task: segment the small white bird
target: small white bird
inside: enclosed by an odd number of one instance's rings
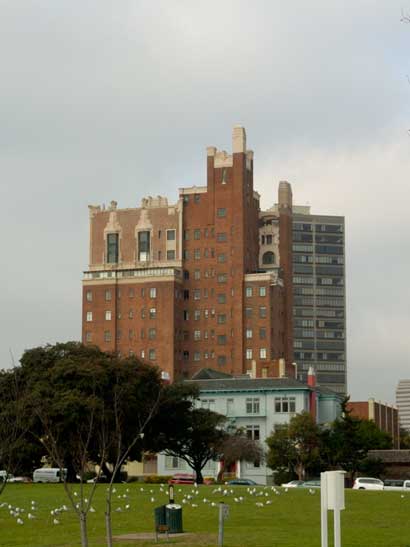
[[[53,510],[51,510],[50,513],[53,517],[55,515],[55,511]]]
[[[263,507],[264,505],[264,504],[260,502],[257,502],[254,504],[258,507]]]
[[[79,495],[77,494],[79,493],[75,492],[72,494],[76,497]]]
[[[129,510],[130,508],[130,504],[126,504],[125,507],[126,510]]]
[[[309,490],[309,494],[313,495],[314,493],[315,495],[315,490],[310,488]]]
[[[153,497],[150,498],[151,503],[154,503],[155,502],[155,498]]]
[[[116,488],[113,488],[112,491],[112,493],[116,493]]]
[[[91,514],[92,513],[95,513],[96,512],[95,509],[91,506],[89,510]]]
[[[143,492],[144,490],[143,486],[142,488],[141,486],[140,491]]]
[[[193,508],[197,508],[199,506],[196,504],[191,504],[192,509]]]
[[[65,505],[63,505],[61,509],[66,512],[67,510],[68,512],[68,507]]]
[[[211,502],[211,506],[214,507],[217,505],[215,502]]]
[[[19,525],[23,525],[24,523],[24,522],[21,518],[17,518],[17,522]]]
[[[288,488],[285,488],[285,493],[288,493]]]
[[[114,511],[118,512],[122,512],[123,511],[121,507],[119,507]]]
[[[272,502],[271,500],[267,500],[265,504],[265,505],[269,505],[273,503]]]
[[[60,523],[60,521],[59,520],[55,518],[53,521],[54,526],[55,525],[59,525]]]
[[[28,514],[28,519],[29,519],[31,520],[36,518],[33,514],[29,513]]]

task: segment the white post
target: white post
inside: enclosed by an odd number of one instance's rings
[[[321,474],[321,547],[328,547],[328,511],[327,488],[327,476],[325,472]]]
[[[218,547],[223,547],[224,533],[224,506],[223,502],[220,502],[219,507],[219,517],[218,538]]]
[[[341,547],[341,536],[340,517],[340,510],[335,508],[334,513],[334,547]]]

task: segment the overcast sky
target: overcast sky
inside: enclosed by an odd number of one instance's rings
[[[313,213],[346,215],[348,388],[355,400],[373,397],[392,403],[398,378],[410,378],[410,232],[409,228],[410,118],[410,25],[400,22],[405,3],[394,0],[248,0],[153,0],[0,0],[0,136],[1,262],[0,366],[10,366],[10,350],[18,361],[23,350],[41,344],[81,338],[81,279],[88,260],[88,205],[118,200],[119,207],[136,207],[143,196],[163,194],[175,202],[179,186],[205,183],[206,145],[231,150],[231,126],[240,123],[246,127],[249,148],[255,150],[255,186],[262,196],[262,208],[274,204],[279,179],[292,182],[295,203],[311,205]]]

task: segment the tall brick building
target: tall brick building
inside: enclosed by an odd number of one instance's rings
[[[118,209],[114,200],[107,209],[90,205],[90,232],[89,265],[83,280],[83,343],[97,345],[103,350],[136,355],[142,359],[156,364],[172,378],[189,377],[205,366],[236,375],[251,370],[256,377],[294,376],[293,357],[292,192],[288,182],[279,183],[277,212],[266,215],[260,211],[258,194],[253,187],[253,152],[246,147],[246,135],[243,127],[234,127],[232,140],[232,155],[210,146],[207,150],[207,185],[180,189],[178,203],[170,205],[165,197],[143,198],[139,208]]]

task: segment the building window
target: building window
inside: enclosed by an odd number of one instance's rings
[[[141,359],[144,359],[145,357],[145,350],[141,350],[140,355]]]
[[[259,338],[262,339],[266,339],[266,329],[265,327],[261,327],[259,330]]]
[[[228,399],[227,400],[227,414],[228,416],[233,414],[234,412],[234,399],[230,398]]]
[[[86,321],[88,322],[92,322],[93,318],[93,315],[91,311],[87,311],[89,312],[86,312]]]
[[[217,233],[217,241],[220,242],[226,242],[227,240],[227,233],[223,232],[224,233]]]
[[[193,293],[194,297],[194,300],[200,300],[201,292],[201,290],[199,289],[194,289]]]
[[[199,351],[195,351],[194,354],[194,361],[200,361],[201,357],[201,353]]]
[[[166,469],[184,469],[185,467],[185,462],[177,457],[170,456],[166,456],[165,461],[165,465]]]
[[[265,306],[261,306],[259,309],[259,317],[262,318],[266,318],[267,316],[267,308]]]
[[[247,348],[245,352],[246,358],[247,360],[251,360],[252,358],[252,350],[251,348]]]
[[[199,240],[200,238],[200,229],[194,229],[194,240]]]
[[[91,302],[93,299],[92,291],[88,290],[87,292],[86,290],[86,300],[89,302]]]
[[[201,256],[201,252],[200,249],[196,248],[198,249],[194,249],[194,259],[196,260],[200,260]]]
[[[189,361],[189,351],[185,350],[183,352],[183,360],[185,361]]]
[[[86,342],[91,342],[92,340],[92,333],[89,331],[88,331],[84,334],[86,334]]]
[[[217,257],[217,262],[220,263],[225,263],[226,261],[226,255],[224,254],[219,254]]]
[[[218,355],[217,359],[217,363],[219,366],[223,366],[226,365],[226,356],[224,355]]]
[[[201,331],[199,330],[194,330],[194,339],[195,341],[199,341],[201,338]]]
[[[218,324],[222,324],[226,323],[226,314],[218,314],[217,318],[217,322]]]
[[[175,239],[175,230],[173,229],[169,230],[167,230],[167,241],[174,241]]]
[[[259,296],[261,297],[265,297],[266,295],[266,287],[264,286],[260,286],[259,289]]]
[[[217,341],[218,345],[226,345],[226,341],[227,341],[226,335],[218,335],[217,337]]]
[[[112,293],[111,290],[106,290],[105,293],[105,300],[107,301],[111,301],[112,297]]]
[[[219,293],[217,297],[218,303],[222,304],[226,303],[226,294],[222,293]]]
[[[264,253],[262,257],[262,263],[267,265],[274,264],[275,264],[275,256],[273,252],[269,251],[268,251]]]
[[[110,342],[111,340],[111,332],[109,331],[104,331],[104,341],[106,342]]]
[[[189,311],[187,310],[183,310],[183,318],[185,321],[189,320]]]
[[[185,300],[189,300],[189,289],[184,289],[183,292],[183,299]]]
[[[167,260],[175,260],[175,250],[167,250]]]
[[[145,308],[141,308],[140,315],[141,313],[141,318],[144,319],[145,319],[146,315],[146,311]]]
[[[246,426],[246,434],[248,438],[253,440],[255,441],[259,441],[260,439],[260,426],[258,425],[250,425]]]
[[[213,399],[201,399],[201,407],[205,409],[207,409],[213,411],[215,410],[215,400]]]
[[[154,349],[149,349],[149,353],[148,356],[149,360],[155,360],[156,358],[156,350]]]
[[[207,319],[209,318],[209,311],[208,309],[204,309],[204,318]]]
[[[259,353],[260,360],[261,359],[266,359],[267,357],[267,352],[266,348],[260,348]]]
[[[189,239],[189,230],[184,230],[183,234],[185,242],[186,241],[190,240]]]
[[[253,291],[252,287],[246,287],[245,289],[245,293],[246,297],[252,297],[253,293]]]
[[[145,262],[149,261],[150,253],[150,231],[142,231],[138,233],[138,260],[141,262]]]
[[[194,312],[194,320],[198,320],[200,319],[201,311],[197,309],[195,309]]]
[[[271,245],[273,242],[273,238],[271,234],[267,234],[269,235],[266,235],[266,243],[267,245]]]
[[[128,294],[129,298],[133,298],[134,296],[134,288],[129,288],[129,290]]]
[[[156,317],[156,308],[150,308],[149,313],[149,318],[151,319],[155,319]]]
[[[294,397],[275,397],[275,412],[280,413],[295,413],[296,411],[296,398]]]
[[[258,398],[247,398],[246,401],[246,413],[249,414],[259,414],[260,410],[260,399]]]
[[[246,307],[245,310],[245,317],[247,318],[251,318],[252,316],[252,308],[248,307]]]
[[[150,288],[149,291],[149,295],[151,299],[155,299],[157,295],[157,293],[156,288]]]
[[[252,329],[247,328],[245,332],[246,336],[247,339],[251,339],[253,335],[253,333]]]
[[[217,211],[217,217],[221,218],[226,217],[226,208],[218,208]]]
[[[194,272],[194,279],[196,280],[200,280],[201,274],[200,276],[200,271],[199,269],[195,269]]]
[[[105,313],[105,319],[106,321],[110,321],[112,317],[112,314],[110,310],[106,310]]]
[[[148,338],[151,340],[156,339],[156,329],[154,328],[149,328],[148,331]]]
[[[227,281],[227,274],[225,273],[221,274],[218,274],[217,279],[218,283],[226,283]]]
[[[107,234],[107,262],[110,263],[117,263],[118,261],[118,245],[119,237],[118,233],[110,233],[112,234]]]

